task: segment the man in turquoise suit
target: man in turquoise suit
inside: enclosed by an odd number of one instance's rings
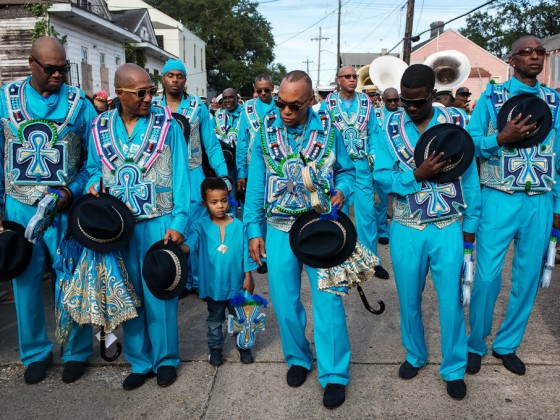
[[[177,378],[176,369],[180,361],[178,351],[177,299],[159,300],[149,290],[141,274],[144,257],[151,246],[161,240],[183,244],[189,213],[191,188],[187,146],[180,126],[172,117],[169,108],[152,105],[152,98],[157,91],[148,74],[136,64],[127,63],[118,68],[115,77],[115,88],[121,104],[115,109],[99,115],[94,124],[90,143],[87,167],[91,177],[88,186],[89,193],[97,196],[101,177],[106,192],[118,198],[128,205],[136,221],[133,238],[121,252],[130,280],[138,297],[142,300],[142,306],[138,310],[138,317],[124,322],[124,354],[133,369],[123,383],[123,389],[131,390],[143,385],[146,379],[156,374],[158,386],[169,386]]]
[[[522,340],[536,295],[544,257],[553,224],[556,229],[560,227],[560,181],[557,169],[560,147],[556,138],[560,121],[558,117],[559,96],[555,91],[540,84],[536,76],[541,73],[546,52],[538,38],[531,36],[524,36],[513,43],[509,60],[514,76],[503,84],[489,84],[477,103],[468,126],[476,146],[477,156],[480,160],[480,177],[482,185],[482,211],[477,233],[478,241],[476,271],[469,312],[470,334],[468,341],[468,372],[474,374],[480,370],[482,357],[489,351],[485,339],[491,332],[494,309],[502,284],[502,271],[507,250],[513,239],[515,244],[511,279],[512,285],[505,317],[492,342],[492,354],[503,362],[504,366],[513,373],[521,375],[525,373],[525,365],[516,354]],[[506,122],[501,128],[497,117],[507,101],[528,93],[525,101],[529,101],[533,95],[545,101],[552,114],[551,128],[546,132],[544,127],[537,128],[531,117],[531,109]],[[542,140],[535,144],[516,145],[534,135],[541,136]]]
[[[23,364],[27,367],[24,377],[26,383],[33,384],[43,380],[53,361],[52,349],[53,345],[47,336],[43,300],[43,281],[48,260],[53,261],[67,226],[67,211],[71,204],[82,195],[88,176],[85,166],[88,140],[92,123],[97,113],[81,89],[65,84],[66,75],[70,69],[64,48],[55,37],[41,37],[33,44],[29,60],[31,76],[22,81],[10,83],[3,86],[0,99],[1,113],[0,143],[2,170],[0,176],[0,229],[2,220],[14,221],[25,227],[37,211],[37,205],[48,192],[58,197],[58,212],[54,225],[47,229],[42,239],[34,245],[32,259],[26,270],[13,281],[18,325],[20,355]],[[73,382],[84,373],[87,361],[91,354],[92,335],[91,327],[80,328],[74,323],[68,344],[64,350],[63,359],[65,366],[62,378],[64,382]],[[60,293],[56,283],[55,294]]]
[[[251,257],[261,265],[261,257],[268,257],[270,293],[279,323],[283,351],[288,365],[287,384],[295,388],[304,383],[315,359],[305,336],[306,314],[300,298],[302,262],[293,255],[289,242],[289,231],[296,218],[313,208],[309,188],[316,190],[319,202],[328,208],[331,204],[341,208],[354,180],[354,167],[346,152],[342,139],[332,124],[328,111],[314,112],[311,108],[313,97],[312,82],[304,71],[291,71],[282,81],[276,101],[277,109],[262,118],[258,141],[254,143],[249,169],[244,221],[247,230]],[[318,289],[317,269],[305,266],[311,286],[319,382],[325,389],[323,403],[330,409],[344,403],[346,386],[349,380],[350,347],[342,297]],[[318,179],[305,187],[301,172],[308,165],[315,166]],[[268,224],[266,236],[266,249],[261,226],[265,218]]]

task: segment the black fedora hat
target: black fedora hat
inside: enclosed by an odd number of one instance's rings
[[[465,172],[473,161],[475,150],[473,141],[469,133],[461,127],[453,124],[446,123],[433,126],[422,134],[416,145],[414,154],[415,162],[417,168],[434,152],[438,154],[442,152],[444,153],[442,160],[450,159],[450,163],[445,166],[441,171],[429,179],[429,181],[440,183],[449,182],[457,178]]]
[[[532,115],[527,124],[537,123],[536,128],[532,131],[520,141],[508,144],[508,146],[519,148],[526,148],[531,147],[541,142],[547,138],[552,126],[552,114],[549,107],[545,101],[535,95],[529,94],[521,94],[512,97],[505,102],[499,112],[497,124],[498,131],[502,131],[507,122],[522,114],[523,118],[529,115]]]
[[[157,298],[163,300],[169,300],[178,296],[185,288],[187,279],[188,265],[188,259],[179,246],[172,241],[168,241],[167,245],[161,240],[152,245],[144,258],[142,273],[143,278],[151,293]]]
[[[9,281],[21,274],[26,268],[31,260],[32,252],[32,245],[25,237],[25,228],[21,225],[17,223],[9,221],[2,221],[4,230],[0,232],[0,282]]]
[[[326,219],[322,220],[320,214],[314,211],[310,211],[301,215],[294,223],[291,228],[289,236],[290,245],[293,252],[304,264],[316,268],[330,268],[341,264],[348,259],[356,247],[357,237],[357,233],[354,225],[348,216],[341,212],[337,212],[338,219]]]
[[[177,121],[183,133],[185,140],[187,144],[189,143],[190,135],[190,124],[187,118],[181,114],[177,113],[172,113],[173,118]]]
[[[69,212],[68,227],[71,234],[81,245],[91,250],[104,253],[113,252],[125,246],[133,235],[135,224],[134,217],[126,205],[119,199],[107,193],[100,193],[98,198],[90,194],[86,194],[74,203]]]
[[[235,161],[235,155],[236,151],[234,147],[231,146],[220,140],[220,143],[222,150],[225,162],[227,166],[228,170],[230,170],[234,167]]]

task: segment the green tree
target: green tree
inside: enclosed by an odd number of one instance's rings
[[[468,17],[466,27],[459,30],[461,34],[465,36],[480,46],[499,57],[503,56],[508,53],[513,42],[518,38],[526,34],[533,34],[540,38],[551,36],[560,33],[560,0],[543,0],[539,1],[525,0],[500,0],[493,4],[485,11],[479,11]]]
[[[204,0],[149,0],[148,2],[158,9],[180,21],[191,31],[206,42],[206,69],[208,73],[208,84],[218,92],[228,87],[233,87],[243,96],[251,96],[254,78],[258,73],[269,72],[275,77],[275,82],[281,78],[285,72],[284,66],[277,64],[273,64],[274,56],[273,52],[274,44],[270,23],[258,12],[256,3],[246,0],[215,0],[211,2]]]

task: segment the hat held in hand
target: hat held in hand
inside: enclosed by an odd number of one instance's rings
[[[548,136],[552,127],[552,114],[548,105],[543,99],[531,94],[521,94],[509,98],[503,105],[498,114],[497,127],[501,133],[508,121],[515,119],[521,113],[523,119],[530,115],[531,117],[526,125],[537,123],[536,127],[531,131],[521,140],[513,143],[509,143],[508,146],[518,148],[529,148],[545,140]]]
[[[310,211],[300,216],[294,223],[290,231],[289,237],[290,245],[294,254],[306,265],[316,268],[330,268],[341,264],[348,259],[356,247],[357,233],[354,225],[348,216],[341,212],[336,213],[337,219],[325,218],[322,219],[320,214],[314,211]]]
[[[99,193],[99,198],[87,193],[74,203],[69,212],[68,225],[70,232],[79,243],[90,250],[104,253],[113,252],[125,246],[133,235],[135,224],[134,217],[126,205],[119,199],[107,193]]]
[[[2,221],[3,229],[0,233],[0,282],[10,281],[11,280],[24,272],[30,262],[32,254],[32,244],[24,237],[25,229],[21,224],[9,221]]]
[[[473,141],[469,133],[461,127],[453,124],[446,123],[436,125],[425,131],[421,136],[416,145],[414,154],[415,162],[417,168],[435,152],[436,156],[443,152],[444,153],[440,161],[451,160],[442,170],[427,180],[432,182],[443,183],[449,182],[456,179],[464,173],[472,163],[475,153],[475,149]]]
[[[188,259],[179,246],[170,240],[165,246],[163,239],[152,245],[148,251],[144,259],[142,271],[142,275],[151,293],[157,298],[163,300],[169,300],[177,297],[185,287],[187,279],[188,265]]]

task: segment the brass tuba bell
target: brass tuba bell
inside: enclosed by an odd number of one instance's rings
[[[434,70],[436,78],[435,88],[438,90],[450,90],[464,83],[468,78],[470,74],[471,65],[469,60],[466,55],[456,50],[447,50],[434,53],[427,57],[424,64],[430,67]]]

